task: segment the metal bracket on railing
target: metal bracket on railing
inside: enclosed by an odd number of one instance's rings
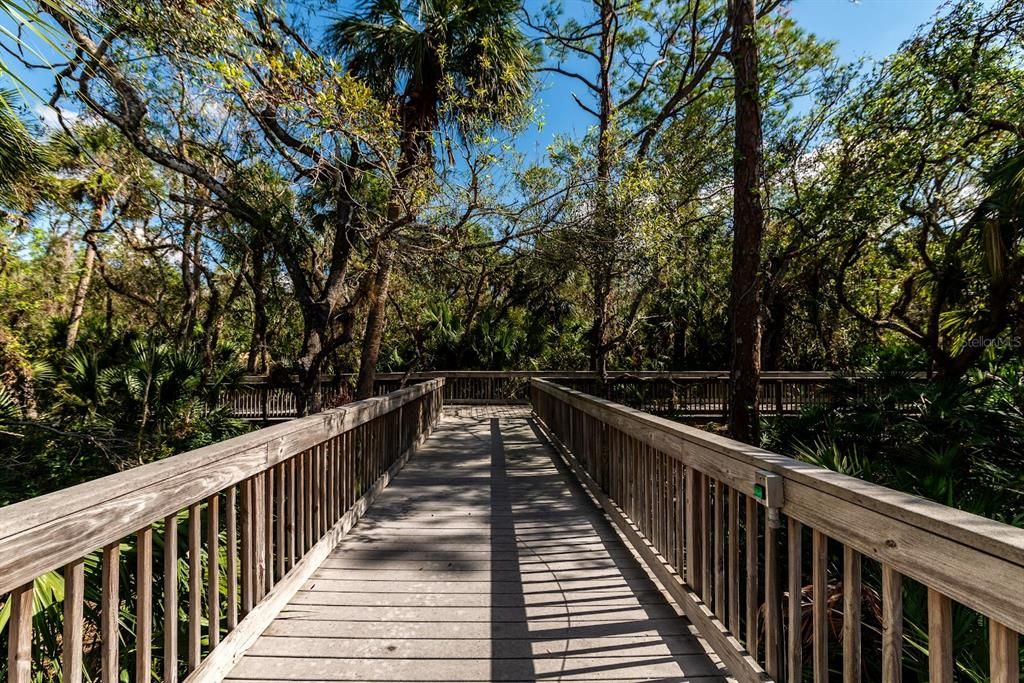
[[[758,470],[755,474],[755,479],[752,492],[753,497],[756,501],[767,509],[768,523],[774,528],[781,527],[780,509],[783,505],[784,495],[784,478],[768,471]]]

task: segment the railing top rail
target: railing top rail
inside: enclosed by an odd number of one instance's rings
[[[284,461],[321,442],[370,421],[443,386],[444,378],[438,378],[390,393],[270,427],[65,489],[0,508],[0,595],[42,574],[119,539]]]
[[[375,378],[386,381],[406,379],[411,380],[425,380],[441,377],[454,378],[566,378],[595,379],[601,377],[600,373],[584,370],[510,370],[502,371],[480,370],[437,370],[432,371],[377,373]],[[730,376],[728,370],[620,370],[607,372],[606,376],[611,379],[633,378],[654,379],[661,378],[726,379]],[[761,371],[761,378],[765,380],[830,380],[837,377],[852,378],[871,376],[871,372],[858,370],[852,371],[807,370],[787,371]],[[243,384],[265,384],[269,378],[265,375],[244,375],[241,380]],[[355,378],[354,373],[343,373],[339,375],[322,375],[321,381],[327,383],[340,378]],[[910,376],[923,379],[926,373],[914,372]],[[289,376],[290,381],[296,381],[298,376]]]
[[[535,377],[532,386],[664,452],[675,455],[689,464],[741,491],[752,491],[755,471],[762,470],[783,476],[785,485],[782,512],[857,548],[868,556],[896,564],[901,571],[919,580],[942,576],[958,585],[945,587],[953,597],[985,614],[997,617],[1018,631],[1024,630],[1024,596],[1004,588],[1024,579],[1024,530],[813,465],[668,420]],[[935,556],[927,560],[914,557],[908,548],[927,549]],[[942,561],[942,566],[924,566],[931,561]],[[938,551],[941,546],[950,551],[948,556]]]

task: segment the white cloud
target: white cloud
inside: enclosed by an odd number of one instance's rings
[[[39,103],[33,107],[33,110],[45,127],[52,130],[60,128],[60,123],[58,114],[58,110],[44,103]],[[67,109],[61,108],[59,113],[66,123],[72,124],[81,116],[76,112]]]

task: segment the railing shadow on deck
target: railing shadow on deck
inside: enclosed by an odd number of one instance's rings
[[[518,545],[512,510],[511,494],[507,475],[505,447],[497,417],[490,421],[490,551],[491,555],[490,572],[490,603],[492,611],[506,599],[498,589],[511,578],[513,600],[509,606],[514,610],[518,622],[525,625],[527,621],[525,594],[522,573],[518,570],[513,577],[496,577],[498,566],[520,568]],[[511,643],[512,650],[502,654],[502,658],[491,656],[491,680],[501,680],[508,672],[498,670],[507,659],[516,663],[515,679],[534,680],[536,675],[533,665],[533,650],[529,632],[524,632],[521,638],[508,639],[501,644]],[[504,624],[491,617],[491,650],[502,635],[499,630]],[[515,561],[500,565],[496,560],[502,552],[510,552]]]
[[[706,658],[706,652],[692,636],[689,626],[666,601],[659,584],[652,580],[637,555],[626,546],[627,541],[615,528],[613,521],[606,515],[590,525],[608,553],[615,570],[608,575],[615,580],[623,580],[640,607],[629,605],[622,611],[632,613],[639,609],[643,618],[628,617],[611,620],[570,624],[563,634],[566,640],[642,635],[646,640],[637,642],[625,639],[601,650],[604,655],[630,655],[630,648],[642,649],[655,645],[667,646],[667,654],[648,655],[643,661],[648,665],[671,663],[681,664],[687,675],[714,677],[727,674]],[[553,447],[551,451],[553,466],[570,481],[569,494],[578,506],[602,508],[576,477],[569,462]],[[535,415],[528,420],[529,428],[538,442],[555,446]],[[576,675],[596,674],[622,668],[621,664],[571,671]],[[566,653],[578,656],[588,654],[584,649]],[[565,593],[588,588],[562,588]],[[544,631],[535,633],[536,638],[544,637]],[[606,598],[601,596],[594,599],[604,602]],[[626,666],[627,675],[632,666]]]
[[[542,428],[591,495],[599,503],[738,680],[751,681],[830,681],[836,663],[844,681],[859,681],[869,672],[885,683],[901,682],[905,655],[926,657],[931,683],[951,683],[954,679],[954,610],[971,612],[976,623],[986,622],[989,641],[987,676],[993,683],[1020,683],[1020,634],[1024,629],[1024,530],[829,471],[536,378],[531,382],[531,401]],[[905,625],[903,606],[912,586],[926,592],[927,624]],[[879,611],[878,637],[864,646],[865,606]],[[838,639],[830,636],[830,621],[840,611],[843,631]],[[926,636],[903,632],[905,628],[924,627]],[[836,590],[841,594],[841,608],[831,605]]]
[[[0,509],[0,598],[6,596],[10,611],[6,627],[7,653],[6,680],[15,683],[44,679],[117,681],[127,674],[132,681],[219,681],[353,525],[432,430],[441,410],[444,379],[434,379],[393,393],[254,432],[227,441]],[[33,642],[47,644],[47,652],[33,652]]]

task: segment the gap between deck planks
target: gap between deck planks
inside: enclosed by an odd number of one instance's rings
[[[434,433],[363,518],[293,598],[227,677],[230,681],[530,681],[534,680],[719,682],[727,679],[684,618],[669,604],[611,526],[539,440],[527,407],[479,407],[449,411]]]

